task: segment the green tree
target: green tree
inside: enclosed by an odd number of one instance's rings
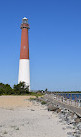
[[[13,91],[14,89],[14,94],[19,95],[24,94],[28,94],[29,92],[29,86],[26,86],[25,82],[20,82],[19,84],[15,85],[14,84]]]
[[[46,92],[49,90],[46,88],[45,91]]]
[[[11,95],[12,93],[12,89],[9,84],[6,84],[0,83],[0,95]]]

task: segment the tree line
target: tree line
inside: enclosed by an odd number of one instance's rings
[[[25,82],[20,82],[20,83],[13,86],[13,88],[8,84],[6,84],[0,83],[0,95],[20,95],[29,94],[30,93],[29,90],[29,86],[26,86]]]

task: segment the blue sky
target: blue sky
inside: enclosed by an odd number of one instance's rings
[[[81,90],[81,0],[42,0],[41,1],[35,0],[22,0],[24,1],[18,0],[13,0],[15,1],[8,0],[4,0],[0,2],[0,82],[7,83],[11,85],[12,86],[17,83],[18,79],[19,59],[20,54],[21,32],[20,25],[24,16],[26,16],[29,20],[30,27],[29,34],[30,57],[30,64],[31,84],[31,89],[43,89],[48,88],[48,90],[62,90],[60,91],[69,90]]]

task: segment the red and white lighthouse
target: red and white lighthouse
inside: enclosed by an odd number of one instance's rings
[[[26,85],[29,86],[29,90],[30,88],[30,69],[29,54],[29,46],[28,35],[28,31],[29,27],[28,20],[25,16],[22,20],[21,29],[22,29],[21,38],[21,46],[20,53],[19,68],[19,74],[18,83],[21,82],[25,82]]]

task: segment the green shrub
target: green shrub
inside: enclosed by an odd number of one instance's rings
[[[16,85],[15,84],[13,88],[15,96],[16,95],[22,95],[29,94],[29,86],[26,86],[25,82],[20,82],[20,83]]]
[[[37,99],[35,98],[30,97],[31,102],[32,101]]]
[[[47,103],[44,101],[42,101],[41,104],[44,105]]]
[[[9,84],[6,84],[0,83],[0,95],[11,95],[12,93],[12,89]]]

